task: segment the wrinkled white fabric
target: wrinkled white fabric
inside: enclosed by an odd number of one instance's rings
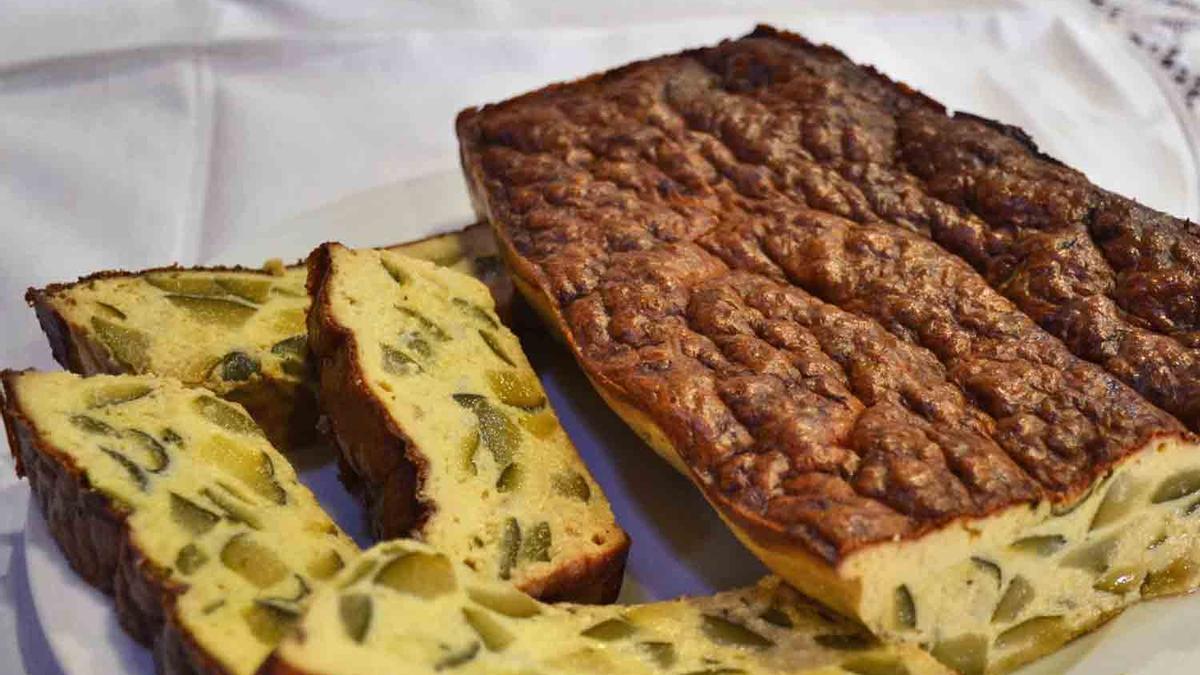
[[[394,2],[328,3],[309,0],[234,3],[200,0],[169,3],[9,0],[0,7],[0,235],[0,366],[57,368],[22,297],[25,287],[67,280],[97,270],[178,263],[258,263],[269,256],[295,260],[325,238],[361,245],[395,242],[462,225],[471,217],[458,177],[453,119],[460,109],[637,59],[745,33],[758,21],[768,21],[830,43],[957,108],[1025,127],[1046,152],[1084,170],[1099,184],[1176,214],[1193,217],[1199,212],[1193,123],[1165,95],[1143,60],[1081,3],[1035,9],[1005,2],[807,2],[708,0],[569,2]],[[632,480],[619,464],[643,456],[629,433],[603,429],[613,418],[572,406],[588,395],[567,367],[556,402],[635,540],[628,597],[657,597],[707,591],[751,578],[758,570],[710,515],[695,494],[665,469],[651,476],[671,486],[648,498],[646,481]],[[0,471],[0,672],[54,672],[44,640],[18,636],[35,623],[6,561],[24,523],[25,488],[17,483],[5,452]],[[1183,673],[1165,655],[1152,671],[1121,660],[1120,672]]]

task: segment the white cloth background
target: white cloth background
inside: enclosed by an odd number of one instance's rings
[[[457,110],[632,60],[744,33],[762,20],[824,40],[949,104],[1025,127],[1047,152],[1087,171],[1095,182],[1181,216],[1195,217],[1198,207],[1193,128],[1181,108],[1169,105],[1143,62],[1082,3],[1033,9],[1009,2],[743,2],[712,0],[570,2],[330,2],[279,0],[240,3],[197,0],[168,3],[5,0],[0,7],[0,366],[55,368],[40,331],[21,298],[26,287],[67,280],[95,270],[178,263],[258,263],[268,257],[298,258],[322,238],[363,245],[389,243],[466,223],[423,221],[421,204],[396,205],[395,231],[348,220],[335,231],[307,231],[303,214],[351,195],[457,167],[452,123]],[[56,670],[30,609],[18,542],[28,495],[3,454],[0,466],[0,672],[52,673]]]

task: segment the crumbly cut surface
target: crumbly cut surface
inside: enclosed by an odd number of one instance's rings
[[[1193,586],[1196,534],[1187,497],[1200,490],[1193,415],[1195,378],[1188,350],[1197,244],[1195,228],[1101,191],[1067,168],[1038,154],[1019,132],[967,116],[948,117],[939,104],[800,37],[762,28],[744,39],[640,63],[459,115],[463,163],[477,211],[496,228],[518,286],[564,336],[597,389],[653,446],[692,477],[744,541],[790,582],[884,634],[923,642],[968,673],[1010,668],[1093,626],[1156,586],[1137,591],[1147,574],[1173,570],[1176,592]],[[1017,542],[1043,535],[1054,543],[1031,557]],[[1127,565],[1136,571],[1115,588],[1099,577]],[[972,578],[973,556],[992,566],[979,566],[990,586]],[[1031,587],[1003,603],[1018,575]],[[1122,507],[1094,522],[1110,495]],[[1114,472],[1139,488],[1117,491]],[[1096,553],[1082,567],[1070,554]]]
[[[372,548],[315,599],[299,630],[282,643],[264,670],[268,673],[305,673],[329,675],[392,672],[402,663],[410,673],[708,673],[801,674],[937,674],[949,672],[921,651],[911,647],[883,647],[859,627],[826,612],[772,577],[755,586],[707,597],[622,607],[540,604],[510,585],[484,577],[428,548],[410,541],[395,541]]]
[[[319,362],[322,399],[352,485],[361,494],[379,538],[415,535],[486,576],[510,580],[532,594],[558,598],[611,600],[617,592],[629,539],[616,524],[608,502],[561,427],[516,337],[498,321],[487,289],[473,278],[395,253],[327,244],[310,257],[310,289],[313,295],[312,340]]]
[[[308,306],[304,266],[269,265],[262,270],[214,268],[167,268],[136,273],[102,272],[73,283],[30,290],[27,298],[37,311],[58,362],[77,373],[149,373],[173,377],[190,384],[205,386],[220,395],[245,405],[276,445],[287,448],[312,440],[316,412],[309,375],[305,321]],[[478,224],[465,230],[392,247],[481,278],[496,292],[498,301],[507,303],[512,294],[487,227]]]
[[[203,389],[186,387],[171,379],[143,376],[102,376],[8,371],[3,376],[6,397],[4,415],[19,472],[26,474],[53,533],[73,567],[92,584],[116,596],[120,622],[134,637],[155,647],[160,669],[171,672],[253,673],[306,605],[312,592],[357,556],[358,548],[337,528],[243,409]]]

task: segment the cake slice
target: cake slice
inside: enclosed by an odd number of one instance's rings
[[[166,268],[137,272],[100,272],[70,284],[57,284],[27,292],[27,301],[34,307],[56,359],[65,367],[77,373],[147,373],[173,377],[189,384],[205,386],[221,396],[243,404],[277,447],[290,448],[311,441],[315,429],[316,409],[307,356],[305,319],[308,303],[303,265],[285,267],[275,262],[260,270],[240,268]],[[394,247],[407,253],[478,277],[490,286],[501,306],[506,306],[513,293],[486,227],[477,224],[464,230]]]
[[[434,550],[409,540],[376,545],[316,596],[298,628],[287,637],[260,671],[265,675],[348,675],[391,672],[420,673],[622,673],[771,674],[949,675],[949,671],[912,646],[884,647],[859,627],[811,603],[775,578],[767,578],[756,586],[706,597],[630,606],[549,605],[538,603],[508,584],[477,573]]]
[[[745,38],[643,62],[462,113],[457,121],[463,166],[478,216],[493,226],[518,288],[565,341],[599,393],[654,449],[688,475],[745,544],[788,582],[888,639],[913,641],[964,673],[1002,672],[1044,654],[1145,597],[1189,591],[1200,581],[1200,448],[1177,414],[1191,423],[1196,375],[1178,347],[1193,343],[1196,230],[1101,192],[1077,174],[1032,151],[1020,133],[967,116],[948,116],[938,103],[804,39],[763,27]],[[1157,338],[1169,338],[1173,349],[1155,350]]]
[[[313,300],[309,321],[309,338],[319,370],[320,398],[343,462],[343,480],[362,500],[377,538],[417,537],[489,578],[510,579],[525,592],[547,599],[604,602],[616,598],[630,540],[616,524],[608,503],[559,423],[516,337],[500,323],[486,287],[471,277],[390,251],[348,249],[338,244],[325,244],[310,254],[308,287]]]
[[[75,571],[94,587],[114,596],[120,625],[136,640],[153,648],[160,673],[251,673],[257,668],[322,584],[357,556],[358,549],[327,516],[281,454],[273,448],[243,409],[201,388],[189,388],[167,377],[99,375],[85,379],[71,373],[3,372],[3,416],[18,473],[26,477],[52,535]]]

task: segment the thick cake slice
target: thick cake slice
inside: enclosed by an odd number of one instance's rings
[[[321,401],[342,456],[344,480],[363,502],[378,538],[418,537],[488,577],[510,579],[525,592],[548,599],[611,601],[618,592],[629,540],[615,522],[608,503],[562,429],[516,337],[498,321],[487,288],[473,278],[389,251],[353,250],[327,243],[310,255],[308,287],[314,301],[309,318],[310,342],[318,363]]]
[[[345,675],[392,672],[419,673],[609,673],[618,674],[687,673],[715,675],[719,673],[788,674],[935,675],[950,672],[913,646],[882,647],[858,626],[829,614],[772,577],[753,587],[706,597],[631,606],[546,605],[536,602],[507,584],[485,577],[414,541],[398,541],[377,545],[315,597],[299,628],[284,641],[260,672],[275,675]]]
[[[1193,590],[1200,553],[1200,457],[1193,434],[1158,404],[1188,420],[1196,378],[1174,350],[1154,351],[1146,331],[1188,343],[1188,290],[1197,283],[1195,231],[1176,222],[1156,234],[1146,210],[1095,189],[1079,176],[1032,152],[1013,131],[946,114],[936,103],[826,48],[765,28],[743,39],[629,66],[459,115],[463,164],[478,214],[494,226],[518,287],[565,339],[599,392],[655,449],[691,478],[744,542],[786,580],[890,640],[913,640],[965,673],[1000,672],[1045,653],[1144,597]],[[1090,232],[1124,275],[1112,299],[1094,292],[1112,288],[1094,255],[1088,267],[1064,263],[1070,250],[1091,250]],[[1067,322],[1085,304],[1105,311]],[[1115,313],[1141,333],[1100,319]],[[1000,250],[1009,262],[977,257]]]
[[[311,593],[358,554],[357,548],[333,523],[243,409],[199,388],[189,388],[171,379],[143,376],[97,376],[85,379],[73,374],[5,371],[3,415],[18,472],[27,478],[52,534],[73,568],[88,582],[115,597],[120,624],[138,641],[153,647],[160,673],[253,673],[309,601]]]
[[[135,273],[101,272],[71,283],[30,290],[26,299],[34,307],[57,360],[75,373],[149,373],[173,377],[189,384],[205,386],[221,396],[242,403],[278,447],[293,447],[311,440],[315,427],[316,407],[309,375],[305,329],[308,298],[304,288],[305,266],[284,267],[275,262],[260,270],[237,268],[166,268]],[[477,226],[393,248],[478,277],[490,286],[500,306],[507,306],[513,290],[496,255],[494,240],[484,226]]]

